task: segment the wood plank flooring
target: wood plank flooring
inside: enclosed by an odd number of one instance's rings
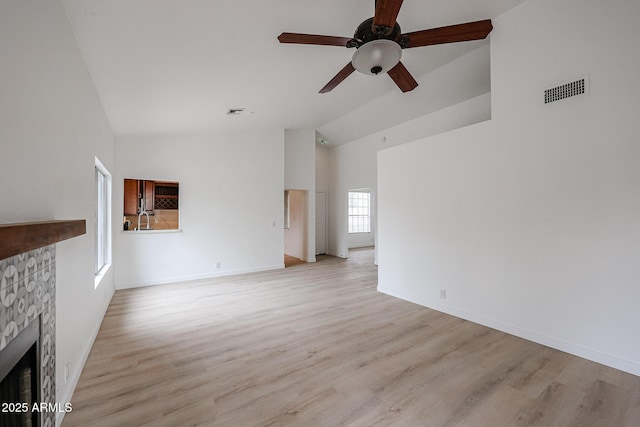
[[[377,274],[371,250],[351,251],[349,260],[320,256],[317,263],[303,263],[283,270],[116,292],[72,399],[73,411],[65,416],[63,427],[136,426],[429,426],[632,426],[640,426],[640,378],[478,325],[376,292]]]
[[[284,254],[284,262],[285,268],[288,268],[305,262],[300,259],[289,255]]]

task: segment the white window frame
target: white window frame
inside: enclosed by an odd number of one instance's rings
[[[354,190],[348,191],[347,198],[347,209],[348,234],[371,233],[371,192],[368,190]],[[364,206],[355,206],[359,204]]]
[[[290,229],[290,191],[288,190],[284,190],[284,229]]]
[[[100,160],[96,156],[95,160],[94,181],[95,196],[94,213],[94,265],[95,281],[94,285],[96,289],[111,265],[112,245],[111,233],[112,231],[112,219],[111,215],[112,197],[112,176]]]

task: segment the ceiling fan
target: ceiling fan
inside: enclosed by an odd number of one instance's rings
[[[412,32],[403,34],[396,20],[403,0],[375,0],[375,17],[366,20],[357,27],[353,38],[283,32],[277,39],[283,43],[340,46],[351,48],[356,48],[352,60],[321,89],[319,93],[326,93],[332,90],[356,70],[371,75],[387,73],[404,93],[412,90],[419,85],[400,60],[404,49],[432,45],[477,40],[486,38],[493,28],[490,20],[484,20]]]

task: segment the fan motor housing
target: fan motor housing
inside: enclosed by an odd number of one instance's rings
[[[357,28],[352,39],[347,43],[347,47],[354,47],[358,48],[363,45],[371,41],[381,39],[388,39],[397,42],[402,48],[406,47],[405,37],[402,37],[401,29],[398,23],[396,22],[392,30],[385,35],[385,31],[376,32],[374,29],[373,22],[374,18],[373,17],[362,22]]]

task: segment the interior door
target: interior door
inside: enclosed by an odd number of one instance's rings
[[[327,250],[327,195],[323,192],[318,192],[316,195],[316,215],[315,228],[316,240],[315,238],[316,245],[316,249],[315,251],[316,255],[326,254]]]

